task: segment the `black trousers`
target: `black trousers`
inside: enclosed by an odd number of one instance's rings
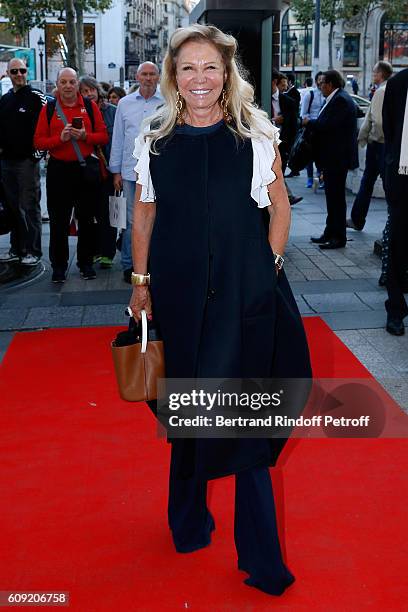
[[[354,201],[351,213],[352,220],[359,229],[363,229],[371,201],[373,190],[378,176],[382,177],[384,183],[384,143],[372,142],[367,144],[366,152],[365,169],[361,181],[359,190]]]
[[[11,250],[20,257],[29,254],[41,257],[41,238],[42,226],[40,200],[40,179],[39,162],[31,159],[17,160],[11,160],[3,159],[1,165],[2,180],[7,204],[12,216],[13,224],[10,236]]]
[[[255,467],[236,473],[234,532],[235,543],[238,556],[238,567],[248,573],[249,577],[245,582],[273,595],[280,595],[295,579],[284,564],[279,541],[272,485],[268,467]],[[179,459],[172,449],[172,454],[170,470],[168,512],[169,524],[177,552],[188,553],[208,545],[211,541],[211,533],[215,528],[214,520],[207,507],[207,482],[193,477],[181,479],[178,475]]]
[[[117,228],[111,227],[109,219],[109,196],[114,194],[113,179],[113,175],[109,173],[108,177],[101,183],[100,190],[100,195],[96,204],[95,217],[97,222],[94,226],[94,246],[93,251],[94,255],[99,255],[113,259],[116,253]]]
[[[96,206],[100,191],[91,186],[83,180],[81,168],[78,162],[64,162],[50,158],[48,163],[46,184],[47,190],[47,205],[50,221],[50,239],[49,254],[52,267],[66,270],[68,266],[69,256],[68,238],[69,228],[73,208],[78,222],[77,260],[79,268],[92,264],[94,243],[94,221]]]
[[[286,170],[290,152],[290,146],[288,146],[286,142],[281,142],[279,145],[279,150],[281,158],[282,172],[284,174]]]
[[[403,292],[403,286],[406,276],[406,271],[408,267],[408,176],[398,174],[398,166],[394,164],[386,167],[385,184],[389,215],[389,253],[387,279],[386,285],[389,299],[385,302],[386,311],[391,315],[403,318],[408,315],[408,307]]]
[[[338,240],[346,245],[346,181],[348,169],[336,166],[323,168],[325,190],[327,210],[326,227],[324,231],[324,236],[329,240]]]

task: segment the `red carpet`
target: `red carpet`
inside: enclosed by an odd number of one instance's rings
[[[406,609],[407,591],[406,568],[406,496],[407,464],[406,439],[318,439],[297,441],[283,469],[285,492],[286,540],[288,563],[298,580],[280,599],[272,597],[243,585],[245,574],[237,570],[233,537],[233,478],[218,479],[211,487],[210,506],[217,524],[211,547],[187,556],[174,552],[166,519],[166,506],[169,445],[156,437],[155,421],[145,404],[128,404],[118,399],[108,343],[115,334],[115,328],[86,328],[19,333],[15,337],[1,367],[0,392],[1,463],[0,510],[1,547],[0,558],[0,590],[70,591],[70,610],[82,612],[114,611],[118,612],[192,609],[218,611],[300,610],[343,611]],[[308,318],[305,322],[311,346],[315,375],[331,377],[366,377],[370,375],[319,318]],[[272,472],[278,486],[280,469]]]

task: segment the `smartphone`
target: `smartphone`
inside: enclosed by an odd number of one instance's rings
[[[82,117],[73,117],[72,122],[72,127],[75,129],[82,129],[83,125],[83,121]]]

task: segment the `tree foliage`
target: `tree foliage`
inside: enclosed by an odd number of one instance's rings
[[[113,0],[30,0],[2,0],[0,10],[2,16],[6,17],[9,21],[11,31],[15,34],[23,36],[33,27],[44,27],[47,16],[59,15],[66,24],[66,34],[68,50],[68,64],[83,73],[84,47],[83,18],[83,12],[104,12],[110,8]]]
[[[67,0],[31,0],[31,2],[24,0],[2,0],[0,11],[2,16],[6,17],[9,21],[11,30],[16,34],[23,35],[33,27],[44,27],[46,16],[57,15],[66,11]],[[75,4],[81,5],[83,12],[104,12],[110,8],[112,4],[112,0],[76,0]]]

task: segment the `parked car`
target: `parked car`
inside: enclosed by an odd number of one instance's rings
[[[366,114],[368,110],[370,104],[369,100],[361,96],[353,94],[350,94],[353,100],[356,105],[358,110],[357,115],[358,118],[363,118]]]

